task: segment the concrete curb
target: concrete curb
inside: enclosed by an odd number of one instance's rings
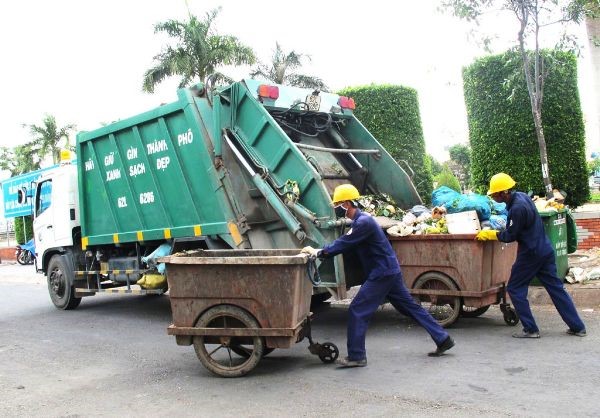
[[[596,282],[585,284],[565,284],[566,289],[573,299],[575,304],[578,309],[591,309],[600,310],[600,283]],[[540,286],[530,286],[528,297],[531,305],[553,305],[549,296],[544,287]]]

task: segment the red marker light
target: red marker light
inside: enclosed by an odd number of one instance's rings
[[[279,95],[279,89],[277,86],[261,85],[260,85],[258,89],[258,94],[260,97],[274,99],[278,99]]]
[[[340,96],[338,100],[338,104],[341,108],[354,110],[356,107],[354,99],[344,96]]]

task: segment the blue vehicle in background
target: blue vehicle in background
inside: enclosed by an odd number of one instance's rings
[[[21,245],[17,245],[16,256],[17,262],[22,265],[34,264],[35,258],[35,243],[33,238],[26,243]]]

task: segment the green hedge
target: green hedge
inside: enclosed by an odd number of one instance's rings
[[[516,180],[518,189],[543,195],[544,186],[542,178],[538,144],[532,116],[530,103],[519,54],[511,51],[501,55],[482,58],[463,70],[464,89],[468,118],[470,142],[472,150],[471,167],[472,183],[477,191],[485,191],[491,176],[499,172],[506,172]],[[586,168],[584,124],[578,95],[576,58],[572,53],[560,51],[543,51],[548,74],[545,80],[542,116],[552,183],[554,187],[568,192],[567,203],[574,206],[584,203],[589,197]],[[510,81],[514,74],[519,74]]]
[[[445,186],[458,192],[462,193],[461,185],[458,179],[446,165],[439,174],[434,177],[434,181],[437,183],[436,188],[440,187]]]
[[[397,161],[406,160],[415,173],[412,180],[421,198],[427,203],[431,201],[432,183],[431,164],[426,159],[425,147],[416,90],[402,86],[384,85],[371,85],[359,87],[353,87],[342,89],[338,94],[354,98],[356,105],[355,115],[371,133]]]
[[[14,218],[15,237],[18,244],[23,244],[33,238],[32,216],[27,216],[25,217],[18,217]],[[25,218],[26,238],[25,240],[23,226],[23,221]]]

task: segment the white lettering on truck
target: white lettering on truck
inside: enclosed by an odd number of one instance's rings
[[[178,144],[179,146],[191,144],[193,141],[193,134],[190,128],[188,131],[181,134],[178,134],[177,139],[178,137]]]
[[[89,159],[90,160],[85,161],[85,171],[89,171],[94,169],[94,164],[93,160]]]
[[[171,159],[167,156],[164,157],[159,158],[156,160],[156,164],[157,170],[164,170],[168,167],[170,160]]]
[[[130,160],[134,159],[138,157],[138,149],[133,147],[132,147],[128,149],[126,155],[128,160]]]
[[[105,156],[104,161],[105,166],[109,166],[113,164],[114,162],[114,152],[111,152],[109,155]]]
[[[123,208],[127,207],[127,203],[126,198],[125,196],[121,196],[123,197],[118,197],[117,202],[118,200],[118,206],[119,208]]]
[[[139,163],[131,166],[129,166],[129,173],[130,177],[135,177],[142,174],[145,174],[146,171],[144,163]]]
[[[121,177],[121,173],[120,169],[117,168],[106,172],[106,182],[114,180],[122,178]]]
[[[140,193],[139,198],[140,204],[145,204],[154,203],[154,195],[152,191],[148,192],[146,192]]]
[[[162,140],[157,140],[151,143],[147,144],[147,154],[149,155],[160,152],[169,150],[166,142],[163,138]]]

